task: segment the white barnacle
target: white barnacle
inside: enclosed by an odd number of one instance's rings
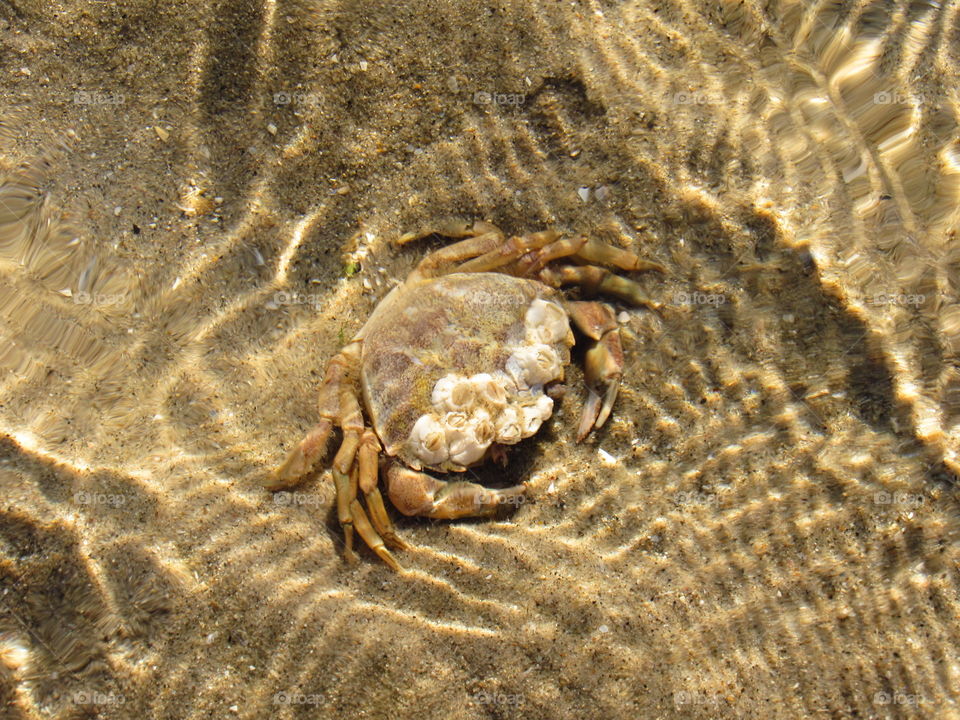
[[[474,386],[470,379],[456,374],[449,374],[437,380],[432,393],[431,400],[435,408],[439,411],[467,411],[472,407],[475,397]]]
[[[549,418],[552,413],[553,405],[553,399],[546,395],[540,394],[531,399],[531,401],[523,405],[520,410],[520,417],[521,435],[525,438],[531,436],[537,432],[544,421]]]
[[[506,406],[498,417],[495,424],[497,442],[503,444],[515,444],[522,439],[519,414],[514,406]]]
[[[506,369],[521,390],[533,385],[539,385],[559,378],[563,375],[559,357],[555,349],[549,345],[537,343],[519,348],[511,354],[506,363]]]
[[[489,413],[484,409],[478,408],[473,411],[470,421],[475,437],[478,443],[486,448],[493,442],[496,437],[496,430]]]
[[[570,330],[567,314],[561,306],[554,302],[536,298],[529,307],[525,316],[525,323],[528,341],[547,344],[555,343],[566,337]]]
[[[463,412],[452,412],[447,414],[444,421],[446,428],[446,438],[449,448],[449,459],[456,464],[467,466],[481,459],[495,438],[495,430],[488,414],[485,410],[479,409],[468,417]]]
[[[473,386],[477,399],[488,406],[496,408],[503,407],[507,402],[506,390],[502,381],[494,377],[488,373],[479,373],[471,376],[470,381]]]
[[[432,415],[426,414],[418,419],[413,427],[408,441],[412,447],[413,453],[425,463],[432,465],[444,462],[448,457],[448,446],[445,425]]]

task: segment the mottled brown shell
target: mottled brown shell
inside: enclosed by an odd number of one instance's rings
[[[563,304],[558,292],[539,282],[496,273],[456,273],[398,287],[380,303],[360,333],[363,340],[361,382],[365,404],[374,428],[388,455],[396,456],[411,467],[420,468],[420,463],[407,449],[407,439],[416,420],[431,409],[431,395],[437,380],[451,372],[466,375],[503,370],[513,347],[525,340],[525,311],[536,297]],[[554,345],[564,366],[570,362],[569,348],[564,342]]]

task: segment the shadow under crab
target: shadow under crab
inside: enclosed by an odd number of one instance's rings
[[[379,303],[362,329],[328,364],[319,398],[320,422],[310,430],[266,483],[273,490],[291,487],[308,475],[325,454],[332,429],[340,427],[344,436],[331,468],[336,489],[338,518],[345,534],[345,557],[354,559],[353,530],[394,570],[402,569],[388,547],[407,549],[406,543],[396,534],[378,486],[381,474],[392,506],[405,515],[446,519],[492,515],[501,506],[519,502],[527,490],[525,483],[496,490],[470,481],[444,481],[431,473],[462,472],[505,454],[505,448],[535,434],[554,411],[548,389],[563,378],[574,341],[569,319],[592,344],[584,358],[587,393],[577,432],[578,441],[607,420],[616,398],[623,362],[620,329],[612,309],[598,302],[567,300],[559,288],[577,284],[585,295],[605,294],[635,305],[653,306],[636,283],[601,266],[637,271],[663,268],[621,249],[589,238],[561,238],[558,232],[546,231],[507,239],[492,224],[478,224],[443,234],[464,239],[428,254],[403,282]],[[574,264],[550,264],[565,257]],[[367,508],[357,498],[362,492]]]

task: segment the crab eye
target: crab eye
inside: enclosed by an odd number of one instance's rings
[[[448,458],[448,450],[445,427],[437,419],[430,415],[423,415],[417,420],[412,429],[409,441],[415,455],[428,464],[439,464]]]
[[[467,410],[473,405],[475,397],[474,385],[470,380],[462,376],[451,374],[438,380],[431,395],[431,401],[437,409],[450,411]]]

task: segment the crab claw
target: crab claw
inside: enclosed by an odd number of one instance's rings
[[[332,430],[332,422],[324,418],[292,449],[281,466],[269,474],[263,483],[266,488],[272,491],[284,489],[294,486],[305,476],[310,473],[313,468],[326,453],[328,440]]]
[[[492,516],[502,505],[515,505],[521,503],[527,491],[526,484],[500,489],[491,489],[475,483],[465,481],[447,482],[439,480],[425,473],[413,470],[392,461],[388,466],[386,474],[388,494],[393,505],[402,513],[409,516],[424,516],[437,519],[454,519],[463,517]]]
[[[578,442],[582,441],[592,429],[602,427],[608,418],[617,395],[623,366],[623,353],[619,326],[613,311],[609,306],[596,302],[568,302],[568,311],[578,329],[595,342],[585,355],[585,378],[588,389],[588,395],[581,413],[577,437]]]
[[[585,364],[585,377],[588,388],[588,396],[581,414],[578,430],[577,441],[582,441],[592,429],[602,427],[608,418],[618,393],[623,363],[623,354],[619,327],[605,333],[599,341],[586,353]]]

